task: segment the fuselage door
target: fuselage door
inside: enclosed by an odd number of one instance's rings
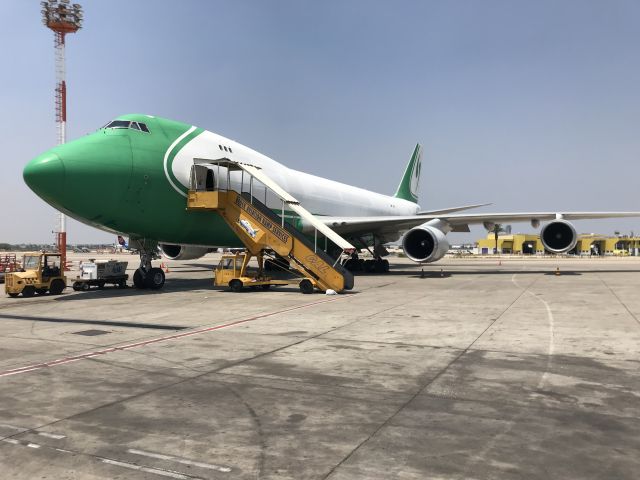
[[[190,179],[190,190],[199,191],[213,191],[215,188],[215,176],[213,170],[209,167],[211,166],[194,164],[191,168]]]

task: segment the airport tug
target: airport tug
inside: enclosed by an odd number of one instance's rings
[[[33,297],[36,293],[41,295],[48,293],[55,295],[61,294],[67,285],[67,279],[63,272],[64,265],[63,261],[63,257],[61,253],[30,252],[24,254],[21,271],[7,273],[5,277],[5,292],[11,297],[18,297],[21,293],[23,297]]]

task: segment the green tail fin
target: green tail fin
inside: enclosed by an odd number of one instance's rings
[[[405,171],[401,181],[394,196],[398,198],[410,201],[416,203],[418,202],[418,191],[421,167],[422,148],[421,144],[417,144]]]

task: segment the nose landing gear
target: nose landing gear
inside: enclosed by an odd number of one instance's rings
[[[157,290],[162,288],[165,282],[165,275],[163,270],[152,266],[152,260],[158,258],[157,249],[157,242],[153,241],[143,240],[138,242],[140,243],[139,253],[140,257],[140,266],[135,272],[133,276],[133,282],[135,287],[139,289],[148,289]]]

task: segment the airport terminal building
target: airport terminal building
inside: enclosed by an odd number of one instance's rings
[[[640,237],[619,236],[609,236],[594,234],[580,234],[575,248],[568,254],[587,255],[595,255],[640,256]],[[546,252],[538,234],[518,234],[500,235],[498,239],[498,253],[505,254],[518,254],[541,255]],[[493,254],[495,246],[495,236],[491,232],[487,237],[477,241],[479,254]]]

